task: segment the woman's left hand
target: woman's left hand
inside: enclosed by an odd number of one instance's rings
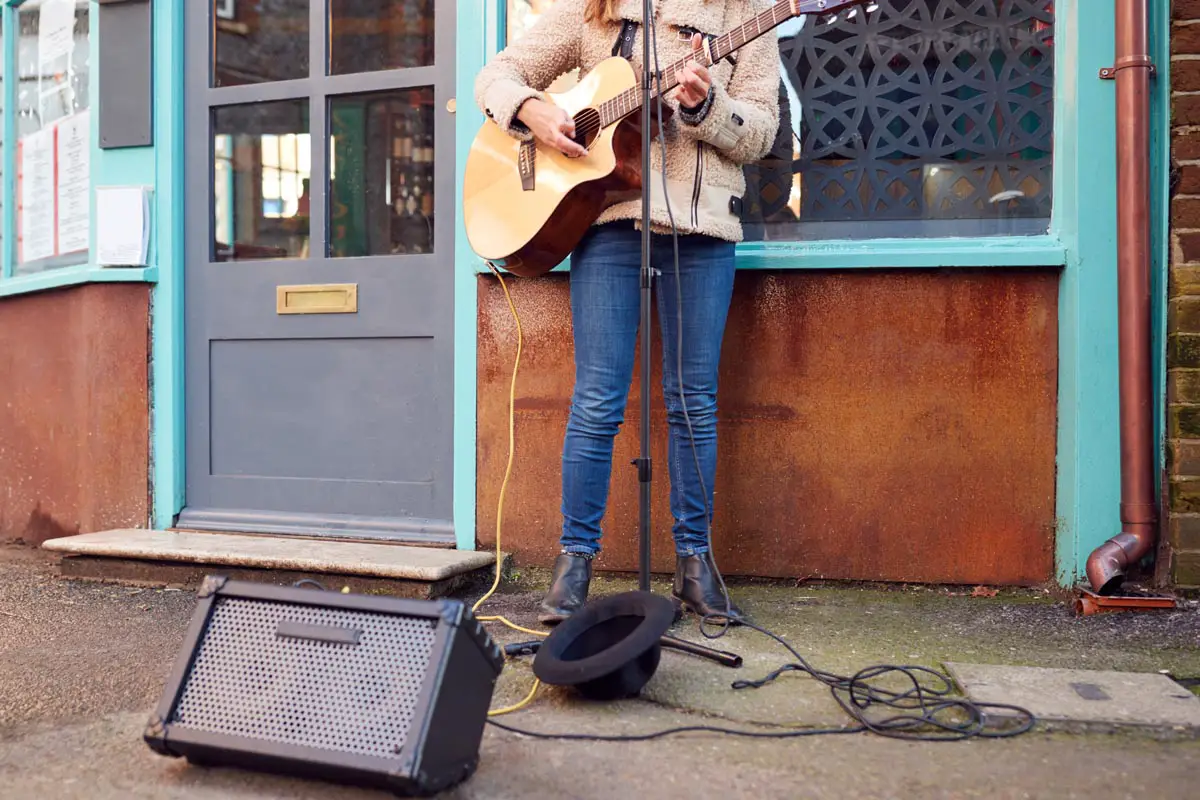
[[[681,70],[677,71],[676,78],[679,84],[675,93],[675,97],[682,107],[695,108],[701,106],[707,97],[711,85],[711,81],[707,68],[697,62],[690,62]],[[700,52],[703,48],[703,40],[699,33],[693,35],[692,44],[695,51]]]

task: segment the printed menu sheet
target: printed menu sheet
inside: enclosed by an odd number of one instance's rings
[[[42,130],[22,137],[18,145],[19,249],[18,260],[24,263],[88,250],[90,241],[90,112],[84,111],[58,121]]]
[[[19,179],[21,183],[20,200],[20,230],[21,242],[20,261],[27,262],[55,256],[55,226],[54,128],[50,128],[23,137],[20,144]]]
[[[87,250],[89,245],[90,210],[89,195],[90,128],[88,111],[63,119],[57,126],[56,154],[57,166],[57,225],[58,253],[63,254]]]

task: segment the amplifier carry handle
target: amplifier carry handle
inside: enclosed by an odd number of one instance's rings
[[[361,636],[361,630],[327,625],[317,625],[287,620],[282,620],[277,624],[276,636],[280,638],[299,639],[357,646]]]

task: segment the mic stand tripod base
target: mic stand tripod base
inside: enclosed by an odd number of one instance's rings
[[[659,641],[662,647],[697,656],[731,668],[738,668],[742,666],[743,660],[739,654],[718,650],[702,645],[676,638],[665,634]]]
[[[732,668],[740,668],[744,662],[739,654],[714,649],[667,635],[663,635],[659,642],[661,647],[705,658],[721,665]],[[536,655],[542,644],[542,640],[512,643],[503,648],[505,655],[511,657]]]

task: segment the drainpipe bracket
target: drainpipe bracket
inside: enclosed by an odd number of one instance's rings
[[[1123,523],[1141,525],[1151,525],[1157,522],[1157,507],[1153,504],[1120,503],[1120,516]]]
[[[1099,78],[1103,80],[1115,80],[1118,73],[1122,70],[1134,68],[1145,68],[1149,70],[1150,77],[1157,77],[1157,69],[1149,55],[1123,57],[1117,60],[1113,66],[1099,69]]]

